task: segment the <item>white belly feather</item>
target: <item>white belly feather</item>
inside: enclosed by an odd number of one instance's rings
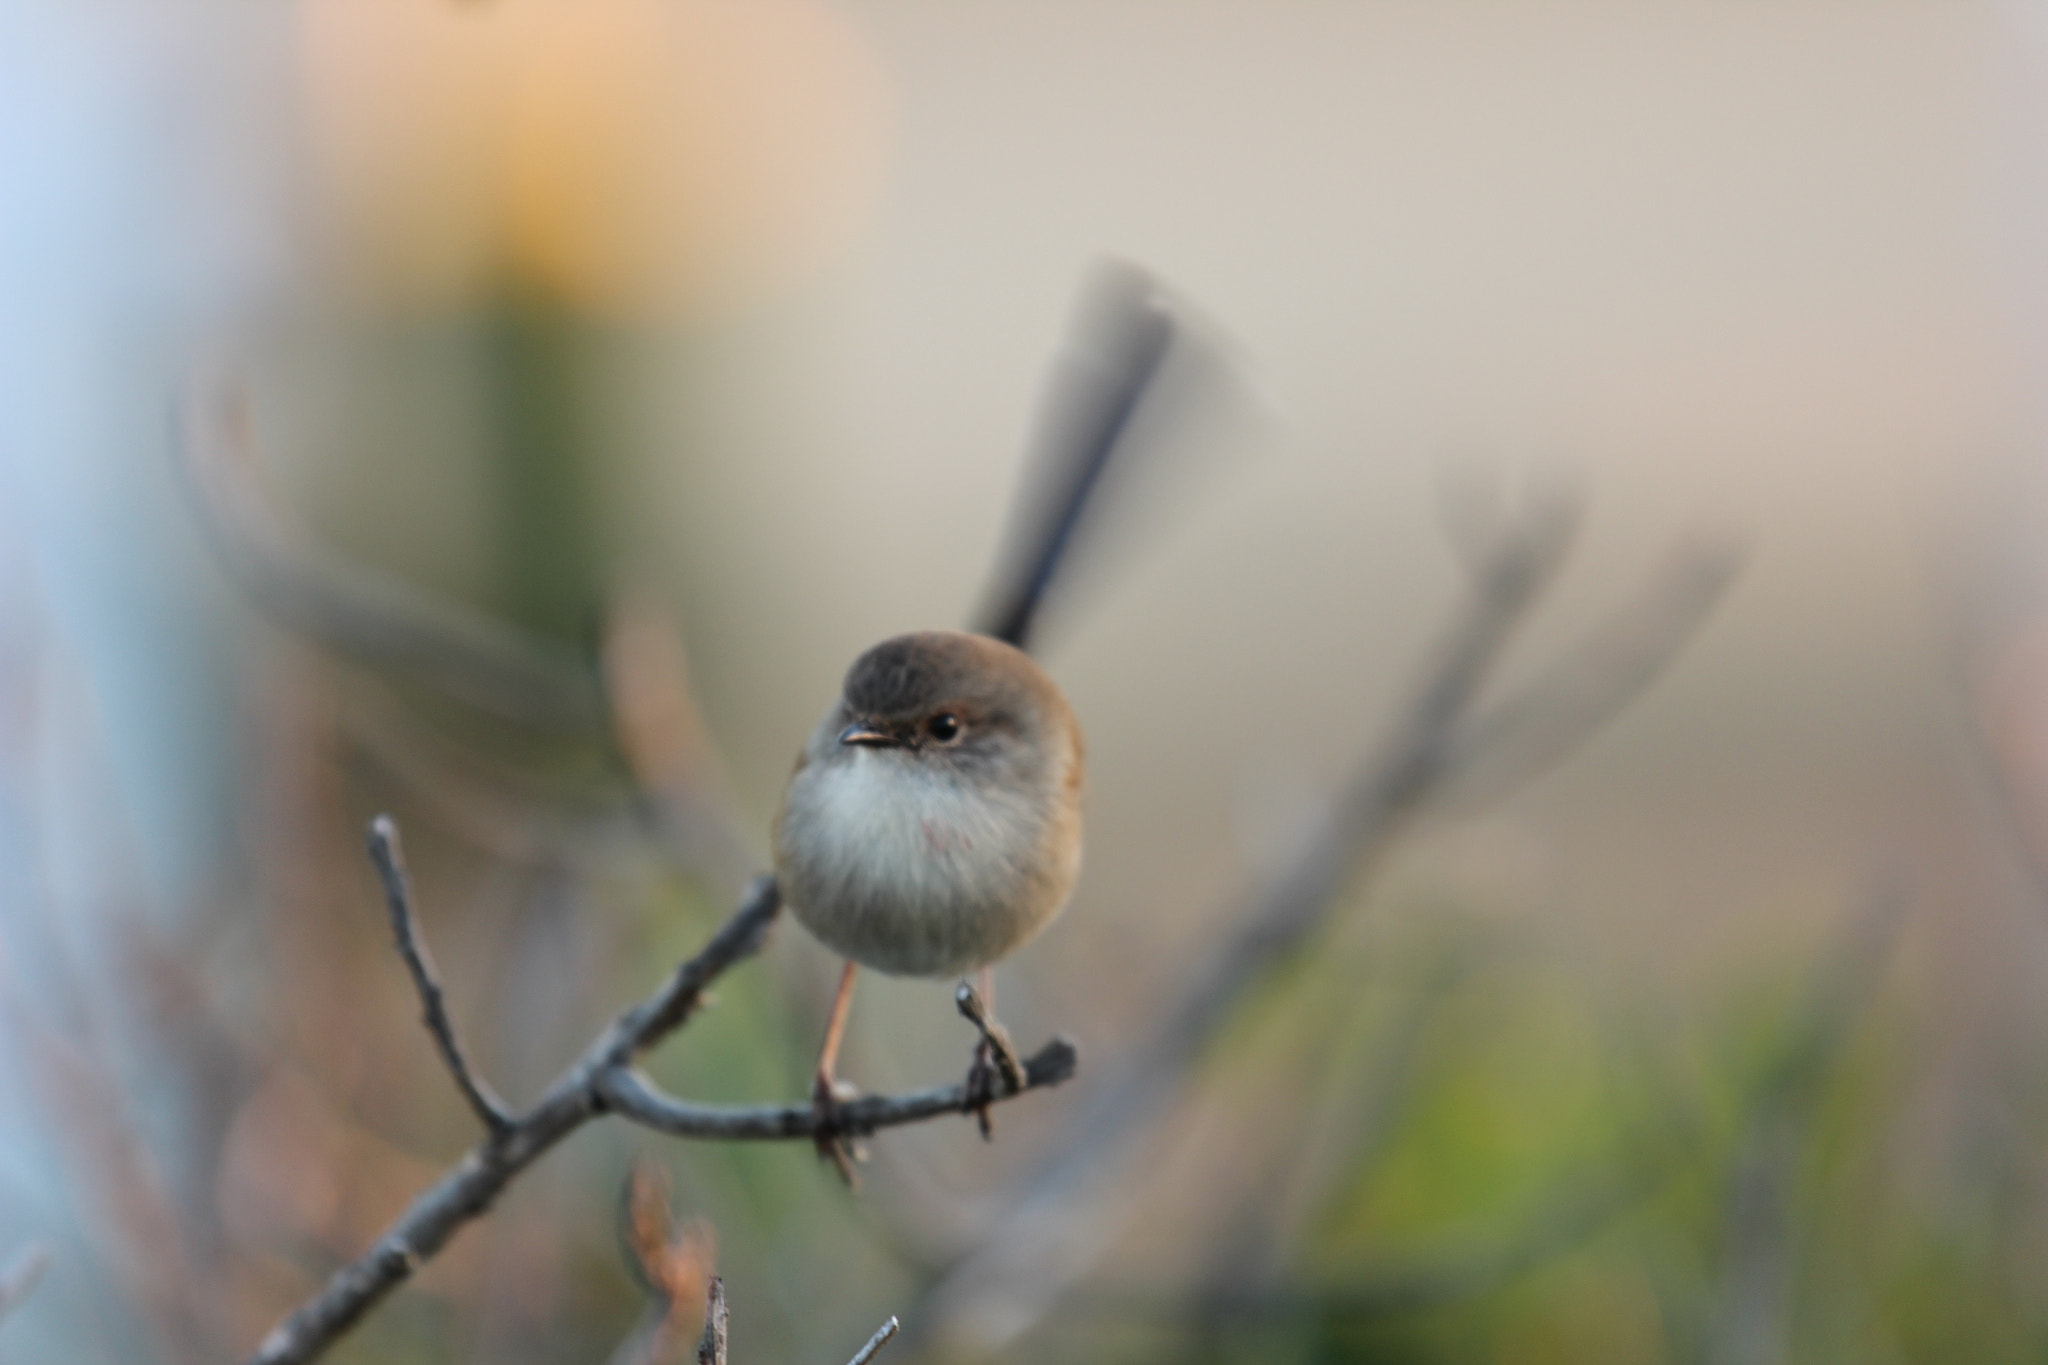
[[[890,752],[849,751],[845,761],[809,764],[792,782],[777,833],[777,863],[792,910],[822,941],[854,960],[886,972],[936,976],[966,971],[1005,954],[1059,910],[1073,881],[1077,857],[1057,867],[1049,837],[1055,812],[1034,793],[965,784],[953,774]]]

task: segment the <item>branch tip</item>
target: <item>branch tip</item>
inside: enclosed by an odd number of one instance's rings
[[[849,1361],[847,1365],[869,1365],[883,1346],[900,1331],[900,1321],[893,1314],[876,1332],[855,1356]]]
[[[369,822],[366,840],[369,856],[379,876],[397,948],[411,975],[422,1005],[423,1021],[463,1097],[491,1137],[500,1139],[514,1128],[514,1118],[486,1081],[475,1073],[462,1048],[446,1008],[445,995],[430,952],[419,930],[396,820],[387,814],[379,814]]]
[[[727,1365],[727,1344],[729,1321],[722,1277],[714,1275],[708,1280],[707,1305],[704,1329],[698,1348],[696,1358],[698,1365]]]

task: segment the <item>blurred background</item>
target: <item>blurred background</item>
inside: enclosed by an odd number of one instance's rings
[[[1087,872],[1067,916],[1000,969],[1002,1014],[1027,1050],[1057,1031],[1083,1048],[1078,1081],[1001,1108],[993,1145],[960,1120],[880,1134],[857,1196],[804,1145],[690,1145],[607,1123],[579,1132],[333,1353],[348,1360],[606,1360],[647,1311],[620,1240],[620,1189],[636,1156],[667,1173],[677,1214],[713,1229],[741,1365],[844,1361],[891,1312],[912,1332],[884,1360],[1538,1362],[2023,1361],[2048,1348],[2048,492],[2048,14],[2023,4],[913,3],[909,0],[0,0],[0,1265],[46,1254],[41,1282],[0,1321],[0,1358],[204,1361],[239,1357],[475,1138],[423,1031],[360,844],[372,812],[399,817],[456,1017],[486,1075],[519,1105],[714,928],[757,867],[787,766],[856,652],[896,630],[964,623],[982,600],[1080,282],[1106,253],[1155,271],[1187,324],[1178,382],[1051,602],[1039,652],[1083,717],[1090,756]],[[1628,612],[1676,544],[1740,546],[1740,575],[1640,695],[1522,780],[1444,794],[1340,892],[1310,948],[1257,975],[1158,1105],[1118,1108],[1114,1086],[1205,960],[1379,752],[1469,589],[1456,510],[1490,489],[1566,486],[1587,503],[1575,550],[1490,686],[1508,700]],[[802,1098],[837,964],[789,923],[649,1069],[695,1099]],[[942,984],[866,980],[841,1070],[875,1093],[958,1079],[973,1042]]]

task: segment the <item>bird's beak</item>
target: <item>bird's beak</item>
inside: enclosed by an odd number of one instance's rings
[[[897,747],[899,743],[895,736],[861,723],[855,723],[842,731],[837,738],[842,745],[857,745],[873,747]]]

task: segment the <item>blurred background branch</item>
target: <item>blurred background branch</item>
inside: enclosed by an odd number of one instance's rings
[[[605,720],[604,696],[597,667],[505,625],[375,576],[371,571],[313,552],[308,537],[287,527],[275,505],[261,493],[246,397],[214,380],[195,385],[179,416],[179,468],[201,526],[238,585],[290,630],[317,641],[341,655],[383,668],[508,720],[582,732],[599,731]]]
[[[1254,985],[1299,952],[1326,923],[1344,886],[1373,863],[1420,808],[1490,755],[1481,741],[1510,734],[1525,750],[1518,767],[1533,772],[1527,754],[1554,760],[1592,737],[1599,725],[1646,685],[1694,634],[1733,574],[1724,556],[1686,561],[1648,592],[1643,606],[1491,712],[1472,716],[1475,702],[1506,646],[1563,565],[1580,516],[1576,499],[1544,495],[1497,522],[1492,545],[1473,559],[1469,597],[1440,639],[1421,684],[1306,848],[1245,897],[1213,950],[1146,1036],[1117,1063],[1113,1078],[1091,1095],[1078,1123],[1078,1139],[1023,1182],[981,1248],[948,1271],[913,1315],[915,1329],[989,1348],[1024,1332],[1095,1265],[1128,1209],[1116,1196],[1141,1134],[1167,1111],[1192,1068]],[[1538,735],[1529,727],[1547,719],[1558,731]]]

